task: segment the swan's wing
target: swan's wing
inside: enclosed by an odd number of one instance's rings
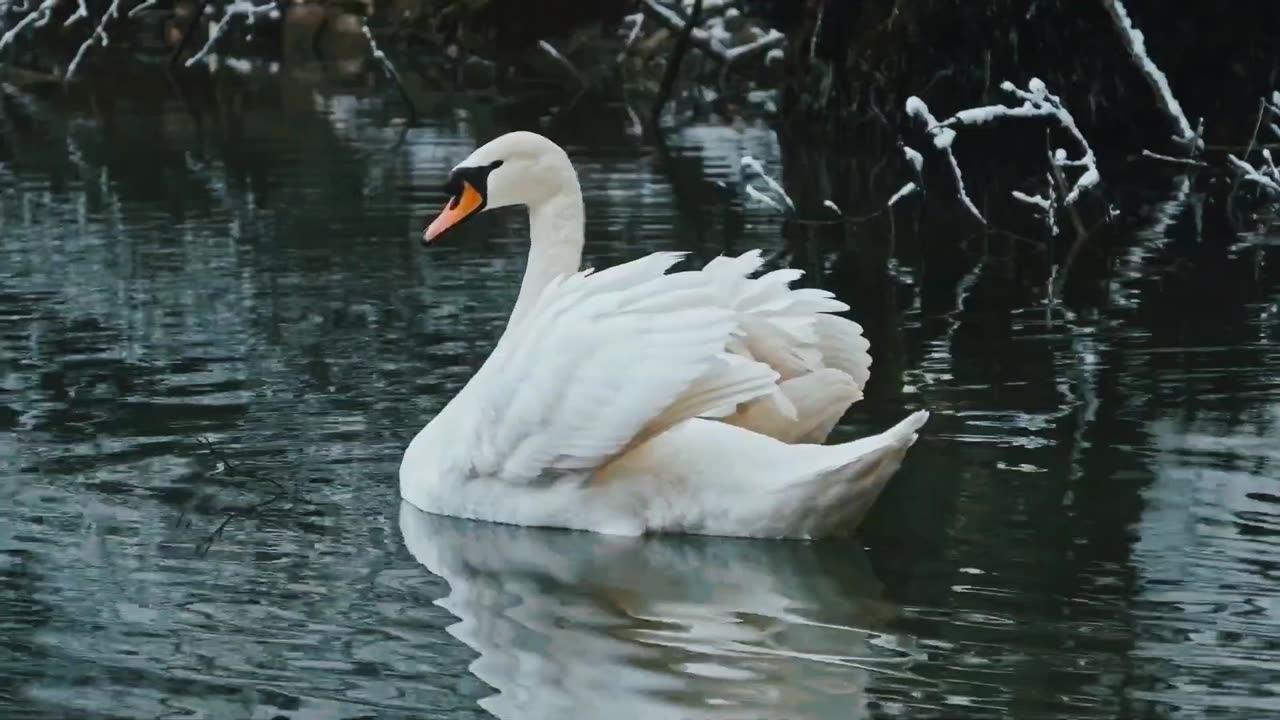
[[[465,477],[496,478],[515,483],[549,482],[568,477],[582,479],[637,441],[687,417],[728,415],[740,404],[774,390],[778,375],[765,365],[725,353],[726,345],[739,329],[735,313],[725,303],[719,287],[701,272],[665,273],[683,254],[658,253],[596,273],[586,271],[558,278],[547,287],[519,326],[506,333],[488,360],[456,400],[460,411],[451,413],[451,467]]]
[[[789,442],[822,442],[839,416],[860,397],[869,378],[872,361],[860,324],[834,314],[850,309],[826,289],[790,287],[804,272],[788,267],[750,278],[762,262],[759,251],[750,251],[736,257],[719,257],[707,264],[703,271],[714,278],[737,313],[744,332],[733,340],[729,349],[742,356],[771,366],[783,380],[775,394],[756,401],[728,419],[732,423]],[[848,378],[837,378],[831,371],[840,372]]]

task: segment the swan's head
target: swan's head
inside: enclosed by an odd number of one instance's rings
[[[563,149],[551,140],[532,132],[518,131],[505,134],[481,146],[453,168],[445,185],[445,190],[450,197],[444,208],[425,230],[422,241],[428,244],[443,233],[485,210],[514,205],[536,206],[554,197],[569,185],[576,186],[577,180],[569,158]]]

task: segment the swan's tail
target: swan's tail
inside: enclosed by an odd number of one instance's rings
[[[880,434],[833,446],[793,446],[798,450],[811,453],[822,452],[818,470],[799,478],[784,489],[785,505],[792,516],[790,535],[814,537],[857,528],[892,476],[897,472],[910,448],[917,440],[919,431],[929,417],[929,413],[921,409]]]

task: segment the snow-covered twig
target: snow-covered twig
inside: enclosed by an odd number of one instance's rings
[[[1011,194],[1016,199],[1022,202],[1040,207],[1043,211],[1051,211],[1053,207],[1053,203],[1052,198],[1036,195],[1037,196],[1028,195],[1015,189]]]
[[[157,5],[160,0],[146,0],[135,7],[126,14],[126,17],[131,18],[140,13]]]
[[[766,173],[761,163],[750,155],[742,157],[740,161],[741,166],[752,170],[758,174],[774,192],[778,194],[790,209],[794,212],[796,208],[792,200],[780,184],[776,180]],[[749,183],[747,186],[749,195],[754,189]]]
[[[1280,118],[1280,90],[1273,91],[1269,103],[1264,97],[1264,110]],[[1275,122],[1268,122],[1268,126],[1272,133],[1280,139],[1280,125]]]
[[[889,198],[886,204],[892,206],[902,199],[918,191],[918,187],[915,182],[910,181],[905,184]]]
[[[621,63],[625,56],[630,50],[639,35],[644,23],[644,13],[637,12],[622,18],[626,21],[630,22],[632,26],[627,38],[617,56],[617,61]]]
[[[1228,160],[1241,174],[1242,180],[1256,183],[1267,190],[1280,196],[1280,172],[1273,163],[1269,150],[1264,150],[1264,157],[1267,161],[1267,167],[1257,168],[1232,154],[1227,155]]]
[[[1194,154],[1198,154],[1203,148],[1204,144],[1198,132],[1192,128],[1181,106],[1172,92],[1166,76],[1153,61],[1147,51],[1143,34],[1133,23],[1121,0],[1102,0],[1105,6],[1120,32],[1123,43],[1155,91],[1159,105],[1174,127],[1176,134],[1173,139],[1187,147]]]
[[[1082,192],[1095,186],[1101,179],[1094,152],[1077,125],[1073,117],[1065,108],[1058,97],[1048,92],[1044,83],[1037,78],[1031,78],[1025,91],[1006,81],[1001,83],[1000,88],[1023,100],[1023,105],[1013,108],[1002,105],[995,105],[963,110],[940,124],[944,129],[956,124],[969,125],[979,125],[1001,118],[1034,118],[1041,117],[1055,119],[1073,138],[1080,147],[1081,158],[1069,159],[1065,150],[1058,148],[1053,155],[1055,163],[1061,166],[1081,167],[1085,169],[1063,200],[1063,205],[1071,205],[1077,201]]]
[[[909,146],[903,145],[902,148],[903,154],[914,169],[917,175],[921,175],[923,171],[923,157],[920,152]]]
[[[51,19],[52,12],[61,0],[43,0],[42,4],[24,17],[0,37],[0,51],[4,50],[27,26],[42,27]]]
[[[1037,207],[1041,210],[1050,233],[1055,236],[1059,233],[1056,218],[1056,194],[1054,190],[1054,179],[1051,174],[1046,174],[1047,186],[1047,195],[1029,195],[1017,190],[1012,191],[1011,195],[1017,200]]]
[[[69,27],[77,21],[81,19],[88,19],[89,15],[87,6],[84,0],[78,0],[78,7],[76,11],[64,21],[63,27]]]
[[[1200,167],[1208,167],[1208,163],[1188,158],[1183,158],[1166,155],[1144,149],[1141,154],[1146,157],[1176,164],[1190,165]]]
[[[748,196],[760,202],[768,205],[781,212],[783,207],[751,185],[747,183],[745,189]]]
[[[781,46],[785,43],[786,35],[774,29],[770,29],[767,33],[754,41],[726,50],[725,61],[729,63],[763,49],[770,49]]]
[[[908,114],[921,120],[926,124],[926,131],[932,136],[935,147],[944,152],[950,162],[961,202],[981,223],[986,224],[986,220],[966,192],[962,173],[953,152],[952,147],[956,134],[953,129],[941,125],[929,110],[926,104],[919,97],[911,96],[906,102],[905,110]],[[917,158],[909,154],[908,159],[915,163]],[[918,152],[913,151],[917,157]]]
[[[381,49],[378,45],[369,26],[366,24],[362,26],[362,31],[368,43],[372,57],[379,62],[386,77],[392,81],[409,109],[411,119],[416,116],[416,108],[404,85],[398,72],[391,60]]]
[[[986,221],[966,193],[962,173],[953,151],[957,127],[980,125],[1006,118],[1045,118],[1054,120],[1073,137],[1080,150],[1079,158],[1071,158],[1065,149],[1059,148],[1050,154],[1051,168],[1061,180],[1065,166],[1083,169],[1073,186],[1068,188],[1064,179],[1060,197],[1054,190],[1053,175],[1050,179],[1047,196],[1033,196],[1017,191],[1013,192],[1013,198],[1041,209],[1051,232],[1057,235],[1056,211],[1059,206],[1068,207],[1075,203],[1083,192],[1097,185],[1101,179],[1094,152],[1073,118],[1057,97],[1049,92],[1041,80],[1032,77],[1024,91],[1006,80],[1000,87],[1023,101],[1019,106],[994,105],[964,109],[943,121],[938,121],[921,99],[913,96],[906,101],[906,112],[924,123],[935,147],[944,152],[951,166],[961,203],[982,223]],[[904,146],[903,152],[919,176],[924,159],[912,148]],[[894,201],[909,189],[905,187],[894,196]]]
[[[582,86],[588,85],[585,79],[571,61],[556,49],[555,47],[545,40],[539,40],[538,45],[541,50],[553,60],[562,67]],[[366,25],[366,35],[368,33]]]
[[[684,31],[686,27],[686,21],[673,10],[665,6],[656,0],[643,0],[641,8],[647,15],[669,30],[678,34]],[[728,61],[729,50],[706,31],[698,27],[694,27],[690,36],[690,42],[701,51],[723,63]]]
[[[101,46],[106,47],[109,41],[109,37],[105,31],[105,27],[110,20],[119,16],[119,8],[121,0],[112,0],[111,4],[100,20],[90,37],[83,42],[68,67],[64,76],[64,82],[70,82],[93,41],[98,40]],[[82,3],[81,9],[85,8]]]
[[[262,5],[254,5],[248,0],[236,0],[225,7],[223,18],[210,30],[208,39],[203,47],[183,64],[188,68],[203,60],[212,50],[232,19],[236,17],[244,17],[247,23],[252,25],[257,17],[264,16],[274,19],[279,18],[279,11],[274,0],[270,0]]]

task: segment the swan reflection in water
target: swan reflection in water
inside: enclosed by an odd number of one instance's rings
[[[469,669],[497,691],[480,704],[499,719],[596,717],[655,718],[868,717],[865,689],[870,672],[908,673],[907,664],[918,655],[906,639],[879,631],[896,612],[888,602],[877,599],[880,589],[862,549],[853,542],[764,541],[690,536],[622,537],[471,521],[425,513],[402,501],[399,522],[407,548],[417,561],[449,583],[450,593],[437,603],[461,619],[447,631],[480,654]]]

